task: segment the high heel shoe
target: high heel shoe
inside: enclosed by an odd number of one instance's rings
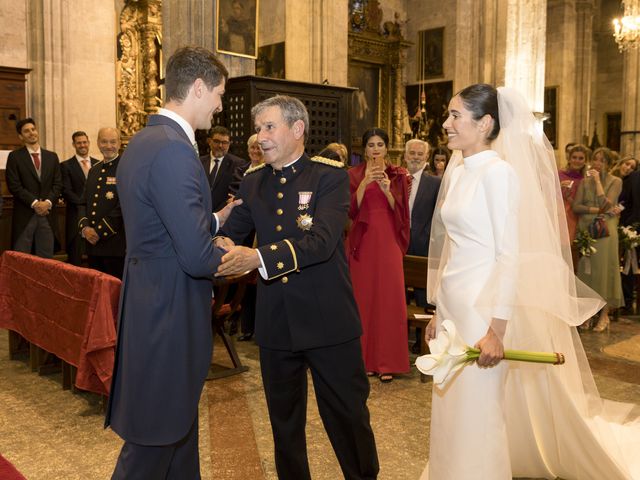
[[[604,332],[606,330],[608,334],[610,325],[610,320],[608,316],[604,316],[606,317],[600,317],[597,323],[593,329],[593,332],[600,333]]]
[[[587,331],[591,330],[593,323],[592,325],[592,320],[594,320],[590,318],[577,327],[579,331]]]

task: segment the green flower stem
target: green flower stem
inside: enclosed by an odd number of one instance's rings
[[[558,353],[535,352],[518,350],[504,350],[504,359],[508,360],[551,364],[558,365],[565,363],[564,354]],[[467,361],[477,360],[480,355],[480,349],[469,347],[467,349]]]

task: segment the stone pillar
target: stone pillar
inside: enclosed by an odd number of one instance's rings
[[[99,127],[116,125],[115,79],[116,33],[116,11],[113,2],[95,2],[91,0],[77,0],[72,6],[67,0],[27,0],[27,45],[28,67],[32,69],[27,82],[27,111],[36,121],[43,147],[57,152],[62,160],[72,155],[71,134],[77,130],[85,130],[92,140],[91,155],[100,156],[95,141]]]
[[[623,85],[621,98],[624,99],[622,113],[622,123],[621,142],[620,153],[626,155],[630,154],[638,158],[640,155],[640,50],[632,49],[624,53]]]
[[[585,135],[589,135],[591,125],[590,104],[594,67],[593,56],[593,19],[594,9],[593,0],[577,0],[575,6],[575,22],[576,34],[574,73],[574,88],[570,93],[574,98],[574,105],[573,116],[574,122],[573,141],[580,142]]]
[[[348,3],[343,0],[311,0],[304,2],[297,0],[285,0],[285,70],[287,79],[317,83],[321,83],[326,80],[331,84],[343,86],[347,86],[348,58]]]
[[[481,36],[479,19],[482,13],[481,2],[474,0],[457,0],[456,5],[455,70],[453,91],[456,92],[468,85],[478,82],[480,71],[480,56],[478,50],[478,46],[480,43]]]

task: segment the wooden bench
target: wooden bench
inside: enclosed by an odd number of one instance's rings
[[[425,289],[427,280],[428,257],[405,255],[403,261],[405,288],[416,289]],[[417,329],[421,332],[419,336],[420,340],[420,356],[429,353],[428,345],[424,338],[424,332],[430,318],[416,318],[415,314],[422,315],[426,315],[425,308],[409,303],[407,306],[407,315],[408,325]],[[421,374],[421,381],[426,382],[427,376]]]

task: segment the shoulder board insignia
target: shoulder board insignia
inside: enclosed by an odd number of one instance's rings
[[[255,172],[265,167],[266,167],[267,163],[263,163],[252,167],[251,167],[245,171],[245,175],[247,175]]]
[[[310,159],[310,160],[314,162],[323,164],[334,167],[335,168],[344,168],[344,163],[339,161],[329,159],[324,157],[319,156],[315,156]]]

